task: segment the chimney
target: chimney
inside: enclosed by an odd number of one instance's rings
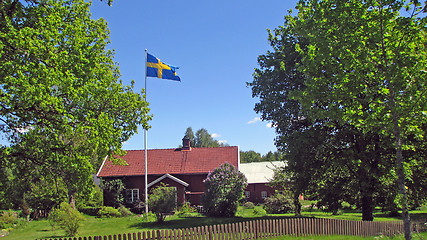
[[[182,140],[182,150],[191,150],[190,138],[186,135]]]

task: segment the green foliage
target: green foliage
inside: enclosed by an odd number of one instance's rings
[[[273,153],[273,152],[270,151],[266,154],[262,156],[261,155],[261,154],[256,152],[252,150],[248,151],[241,151],[240,154],[241,163],[260,162],[265,162],[282,161],[284,160],[283,155],[282,153],[277,151]]]
[[[112,202],[108,202],[107,205],[111,205],[117,207],[121,206],[123,203],[124,199],[123,192],[125,188],[125,186],[122,180],[120,179],[105,180],[103,179],[100,184],[100,188],[103,189],[107,199]]]
[[[253,203],[249,201],[247,203],[246,201],[243,205],[243,207],[250,209],[254,209],[255,207],[254,203]]]
[[[293,211],[295,207],[293,203],[293,201],[292,197],[288,196],[288,195],[276,193],[275,195],[270,196],[265,199],[264,208],[265,209],[267,213],[272,214],[287,213]]]
[[[9,171],[5,177],[19,179],[19,185],[7,181],[5,190],[22,194],[31,190],[26,187],[34,179],[51,176],[50,182],[60,178],[66,188],[68,197],[72,199],[77,192],[82,192],[91,187],[91,176],[101,163],[104,157],[124,153],[121,149],[123,143],[137,131],[138,125],[148,129],[147,121],[151,118],[148,114],[147,104],[143,99],[143,93],[135,93],[132,86],[126,86],[122,84],[117,64],[113,60],[113,52],[106,48],[109,41],[109,31],[106,23],[103,19],[93,20],[89,11],[90,3],[82,0],[69,1],[61,0],[30,1],[18,0],[2,2],[0,6],[0,97],[0,117],[2,121],[0,130],[10,143],[8,148],[1,147],[2,155],[7,161],[2,160],[1,168]],[[13,195],[14,205],[20,205],[21,196]]]
[[[148,199],[148,204],[150,211],[156,214],[158,224],[159,223],[163,223],[167,215],[174,212],[176,208],[176,189],[173,187],[168,187],[163,184],[153,189]]]
[[[204,181],[206,187],[206,191],[202,197],[202,204],[206,215],[217,217],[230,217],[234,216],[237,210],[238,204],[239,201],[244,198],[244,191],[247,185],[247,178],[231,164],[225,163],[217,168],[211,173],[207,177]]]
[[[58,225],[61,229],[65,230],[67,236],[75,236],[77,233],[81,225],[81,222],[85,220],[85,219],[81,213],[77,210],[71,207],[69,203],[63,202],[61,204],[59,208],[54,209],[51,213],[49,217],[49,223],[50,221],[52,227]]]
[[[222,147],[227,146],[229,145],[220,142],[214,139],[211,134],[209,134],[207,130],[203,128],[197,130],[195,134],[194,133],[191,127],[188,127],[185,134],[190,140],[191,147],[198,147],[196,148],[205,147]]]
[[[101,217],[109,218],[114,217],[120,217],[122,216],[120,211],[117,209],[112,207],[106,206],[102,207],[101,208],[98,212],[98,216]]]
[[[0,215],[0,229],[4,229],[14,227],[14,225],[18,223],[18,213],[13,211],[2,211]]]
[[[76,207],[79,209],[88,207],[92,207],[96,208],[97,207],[101,207],[103,204],[103,193],[100,187],[95,185],[92,185],[95,187],[87,189],[87,191],[83,192],[79,192],[76,196]]]
[[[118,208],[119,214],[120,212],[121,217],[127,217],[133,215],[133,214],[129,209],[122,205]]]
[[[195,213],[197,213],[197,208],[195,206],[191,206],[189,202],[185,202],[179,209],[178,213],[176,214],[180,217],[192,216]]]

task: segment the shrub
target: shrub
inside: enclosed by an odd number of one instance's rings
[[[149,208],[152,212],[156,214],[157,220],[160,223],[164,221],[168,213],[172,213],[175,210],[176,206],[176,202],[175,198],[176,194],[176,189],[171,187],[167,187],[166,185],[162,184],[162,185],[155,188],[149,196],[148,203]]]
[[[245,203],[244,203],[243,207],[250,209],[254,209],[255,207],[254,203],[253,203],[249,201]]]
[[[265,201],[264,208],[268,214],[277,214],[291,212],[294,208],[293,199],[288,197],[287,195],[277,193],[277,194],[271,196],[266,198]]]
[[[122,217],[132,216],[131,215],[133,214],[129,209],[122,205],[118,208],[118,210]]]
[[[112,208],[114,207],[105,206],[104,207],[100,207],[102,208],[98,211],[98,216],[101,217],[111,218],[112,217],[121,217],[121,214],[118,209]]]
[[[98,216],[98,213],[101,208],[102,207],[90,207],[84,206],[86,207],[82,207],[78,209],[80,212],[86,214],[90,216]]]
[[[202,197],[202,204],[206,215],[216,217],[231,217],[236,214],[239,200],[243,199],[244,195],[243,194],[247,184],[246,177],[231,164],[225,163],[213,171],[204,181],[206,187],[206,191]]]
[[[75,236],[77,233],[81,223],[85,218],[83,216],[79,211],[71,207],[68,203],[65,202],[61,203],[60,207],[53,210],[51,212],[49,216],[49,221],[53,228],[57,225],[62,229],[65,230],[67,236]]]
[[[12,211],[5,211],[1,213],[0,218],[0,229],[4,229],[14,227],[12,226],[18,223],[18,220],[17,213]]]
[[[180,217],[183,217],[189,215],[191,215],[193,213],[197,213],[197,208],[195,207],[193,207],[189,204],[191,203],[185,202],[181,208],[180,207],[179,211],[177,215]]]

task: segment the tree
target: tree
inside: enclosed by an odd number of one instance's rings
[[[11,143],[4,153],[9,160],[7,168],[19,170],[14,173],[19,177],[34,173],[43,176],[59,176],[66,185],[70,203],[74,203],[74,195],[90,185],[91,176],[105,157],[124,153],[121,149],[122,143],[131,137],[140,125],[147,129],[149,120],[147,104],[142,95],[133,91],[133,86],[124,86],[119,79],[120,75],[117,65],[113,60],[113,52],[106,49],[109,39],[109,31],[104,19],[92,20],[89,10],[89,3],[79,0],[70,1],[60,0],[26,1],[12,0],[0,4],[0,117],[0,131]],[[30,169],[36,168],[37,172],[27,171],[23,168],[14,168],[22,163]]]
[[[196,147],[194,146],[196,146],[195,141],[195,136],[193,131],[191,127],[188,127],[185,133],[185,137],[186,135],[190,140],[190,146]]]
[[[192,147],[200,148],[201,147],[222,147],[227,146],[227,144],[221,143],[213,138],[211,134],[204,128],[198,129],[194,135],[194,133],[191,127],[188,127],[185,133],[185,137],[186,136],[190,139],[190,143]]]
[[[247,178],[232,165],[224,162],[224,164],[215,169],[212,173],[210,173],[204,181],[206,187],[206,191],[202,197],[202,203],[206,215],[217,217],[233,217],[237,211],[238,201],[244,198],[244,191],[247,185]]]
[[[244,163],[257,162],[261,162],[262,160],[261,154],[256,152],[252,150],[250,151],[241,151],[240,154],[241,162]]]
[[[372,191],[385,192],[385,187],[393,194],[394,171],[390,166],[396,162],[390,156],[392,130],[387,132],[381,124],[364,128],[366,122],[351,121],[349,117],[344,118],[340,111],[354,110],[354,106],[347,107],[343,101],[337,104],[329,100],[331,91],[338,103],[346,90],[338,85],[333,88],[334,84],[340,80],[340,76],[361,73],[358,83],[349,77],[341,84],[353,84],[361,86],[376,75],[372,72],[364,82],[363,76],[370,72],[356,69],[357,63],[351,63],[351,56],[343,60],[333,54],[325,54],[329,50],[336,54],[347,54],[351,46],[347,45],[347,49],[330,48],[326,42],[321,42],[329,37],[334,44],[347,43],[347,38],[343,37],[339,40],[335,39],[342,35],[339,29],[354,26],[354,20],[343,21],[330,19],[334,16],[348,14],[347,17],[360,17],[356,14],[349,14],[353,9],[350,3],[337,1],[323,11],[303,18],[301,14],[294,16],[290,15],[286,16],[285,25],[278,28],[269,34],[269,39],[274,51],[258,57],[260,68],[255,70],[253,83],[247,83],[252,89],[254,97],[260,97],[260,102],[255,105],[255,111],[262,114],[262,118],[273,122],[277,133],[276,144],[286,155],[291,182],[297,191],[309,192],[323,195],[325,201],[330,194],[318,191],[320,186],[327,186],[319,180],[338,181],[346,184],[334,186],[335,194],[339,189],[345,200],[348,190],[361,189],[355,194],[360,197],[365,221],[370,219],[372,204]],[[321,1],[317,6],[315,1],[301,1],[297,8],[309,12],[321,9],[320,5],[327,5],[327,1]],[[407,145],[405,153],[409,156],[413,156],[422,149],[422,144],[416,142]],[[421,99],[417,104],[425,103],[425,99],[417,98],[425,89],[422,81],[418,81],[419,92],[415,94],[415,99]],[[347,31],[348,37],[355,45],[361,39],[366,38],[350,36],[354,32],[360,35],[361,31]],[[369,116],[371,108],[355,107],[364,111],[354,111],[354,115]],[[409,165],[413,169],[418,169],[423,160],[420,156]],[[418,139],[423,136],[416,133],[424,121],[420,121],[411,133]],[[340,175],[349,177],[343,178],[329,174],[336,169],[342,169]],[[366,96],[361,94],[344,99],[350,101],[354,99],[359,100]],[[373,81],[368,90],[377,91]],[[357,182],[348,180],[352,175],[357,177]],[[421,68],[420,73],[424,74],[422,67],[417,62],[415,68]],[[336,200],[329,198],[331,203],[323,202],[332,206]],[[420,30],[421,37],[414,37],[419,40],[426,34]],[[314,21],[329,18],[320,24]],[[426,26],[420,23],[409,26]],[[379,101],[371,101],[374,107]],[[337,9],[348,5],[348,9]],[[370,122],[381,122],[379,118]],[[342,65],[344,60],[348,60],[346,65]],[[420,108],[415,106],[420,116]],[[423,47],[420,41],[416,46]],[[356,1],[352,4],[363,5]],[[335,13],[324,13],[331,10]],[[360,61],[366,59],[359,56]],[[329,34],[326,38],[322,34]],[[368,64],[361,64],[365,68]],[[412,73],[419,73],[415,69]],[[315,38],[312,33],[318,34]],[[346,66],[351,70],[342,68]],[[328,26],[333,26],[331,31]],[[425,56],[424,51],[420,55]],[[352,184],[355,188],[349,188]],[[314,40],[317,45],[312,44]],[[408,58],[414,60],[412,56]]]
[[[405,238],[410,240],[410,220],[408,210],[403,151],[409,147],[405,142],[407,135],[414,132],[421,139],[423,135],[419,125],[426,121],[425,115],[427,106],[425,79],[427,74],[425,67],[427,62],[426,45],[426,18],[421,15],[423,9],[418,1],[405,3],[404,1],[371,2],[326,0],[322,1],[300,1],[297,6],[299,12],[297,16],[288,15],[289,24],[301,36],[306,37],[309,42],[307,49],[297,48],[303,58],[299,70],[306,75],[305,89],[292,93],[294,99],[298,100],[311,119],[322,118],[330,118],[337,121],[346,122],[365,132],[380,130],[394,138],[395,144],[396,171],[398,176],[398,184],[402,198],[403,216],[405,228]],[[408,11],[403,15],[399,12]]]
[[[162,184],[162,185],[155,188],[149,196],[148,202],[148,206],[149,206],[151,211],[156,214],[157,220],[157,222],[162,223],[165,219],[168,213],[172,213],[176,208],[176,188],[172,187],[167,187],[166,185]]]

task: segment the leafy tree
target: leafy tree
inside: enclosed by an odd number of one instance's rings
[[[161,223],[164,222],[165,218],[166,218],[167,214],[173,212],[176,208],[176,188],[172,187],[167,187],[166,185],[162,184],[162,185],[155,188],[149,196],[148,203],[148,205],[151,211],[152,212],[156,214],[157,222]]]
[[[263,160],[260,153],[258,153],[252,150],[248,151],[241,151],[240,154],[240,159],[242,163],[259,162],[261,162]]]
[[[326,0],[322,1],[300,1],[297,6],[298,16],[288,15],[289,24],[299,35],[305,37],[310,43],[305,49],[296,47],[302,57],[302,63],[298,69],[308,77],[304,80],[306,88],[292,94],[294,98],[300,102],[303,109],[308,112],[310,119],[327,118],[348,123],[365,132],[378,130],[394,139],[395,155],[399,189],[402,197],[403,217],[405,228],[405,238],[410,240],[410,220],[408,210],[403,151],[408,148],[407,135],[413,133],[420,139],[424,137],[419,125],[426,122],[425,114],[427,106],[425,79],[427,74],[425,67],[427,62],[426,45],[426,19],[422,14],[422,6],[418,1],[408,2],[403,1],[371,2]],[[401,16],[401,10],[408,12]]]
[[[76,193],[91,187],[91,175],[99,166],[105,156],[124,153],[121,149],[122,143],[135,133],[139,124],[148,129],[147,121],[149,120],[147,104],[142,95],[134,92],[132,86],[124,86],[119,79],[120,75],[117,65],[113,60],[113,52],[106,49],[109,39],[109,31],[104,19],[92,20],[89,10],[89,4],[81,0],[68,1],[62,0],[24,1],[14,0],[0,3],[0,98],[0,131],[12,144],[4,153],[9,160],[7,168],[17,170],[13,173],[18,178],[34,173],[43,176],[54,175],[60,177],[66,185],[69,201],[73,204]],[[28,169],[37,169],[36,173],[19,166],[23,163]]]
[[[190,140],[190,146],[194,147],[196,146],[195,141],[195,136],[193,131],[191,127],[188,127],[185,133],[185,137],[186,135]]]
[[[225,163],[217,168],[211,173],[208,176],[204,181],[206,187],[206,191],[202,197],[202,202],[206,215],[217,217],[230,217],[234,216],[237,210],[238,202],[239,200],[243,199],[244,191],[247,185],[247,178],[232,165],[228,163]]]
[[[190,140],[191,147],[197,147],[195,148],[206,147],[222,147],[227,146],[227,144],[221,143],[213,138],[211,134],[204,128],[198,129],[194,135],[194,133],[191,127],[188,127],[185,133],[185,137],[186,135]]]
[[[372,23],[371,28],[365,27],[356,31],[347,29],[357,25],[352,18],[361,13],[367,13],[371,10],[378,16],[378,6],[368,7],[356,1],[301,1],[297,8],[306,12],[286,17],[285,25],[270,32],[269,39],[274,51],[258,57],[260,68],[255,70],[254,81],[247,84],[252,87],[253,95],[260,98],[254,109],[261,114],[263,119],[272,121],[278,134],[276,143],[286,155],[290,180],[295,191],[308,192],[322,197],[323,203],[334,208],[334,200],[328,192],[317,191],[323,187],[332,187],[342,198],[362,206],[364,219],[370,220],[372,204],[382,204],[379,199],[374,203],[373,193],[387,193],[395,196],[394,180],[396,180],[392,166],[395,162],[390,151],[393,145],[390,140],[395,135],[380,122],[392,115],[386,115],[387,108],[381,109],[384,119],[380,118],[381,113],[370,115],[376,105],[386,106],[390,101],[368,100],[362,91],[357,95],[340,100],[347,93],[355,93],[347,90],[353,87],[370,85],[364,89],[371,91],[371,96],[382,96],[381,92],[376,90],[376,82],[371,80],[376,77],[375,70],[369,71],[369,63],[361,64],[362,70],[357,68],[359,61],[368,59],[361,56],[351,58],[351,54],[369,56],[369,48],[360,51],[352,49],[351,43],[355,45],[363,39],[361,46],[366,42],[369,47],[382,46],[373,44],[378,36],[368,42],[361,36],[364,29],[372,29],[381,25]],[[414,119],[422,115],[421,104],[425,103],[422,92],[426,90],[419,77],[425,73],[418,61],[425,62],[424,52],[419,56],[415,56],[411,53],[406,60],[412,59],[417,68],[422,68],[418,72],[412,67],[410,71],[416,75],[418,80],[413,82],[420,88],[413,97],[418,100]],[[422,157],[415,157],[417,151],[422,150],[422,144],[416,141],[406,145],[404,153],[413,160],[407,162],[408,169],[419,169],[423,162]],[[417,125],[413,124],[414,129],[406,128],[417,139],[422,140],[420,128],[423,123],[421,118]],[[405,21],[413,28],[421,28],[423,19],[413,25],[413,19],[398,18],[398,22]],[[416,33],[422,36],[413,37],[418,42],[413,45],[421,49],[426,45],[420,44],[426,33],[422,30]],[[372,107],[357,107],[346,105],[353,101],[363,103],[364,98]],[[348,110],[356,118],[360,115],[357,121],[342,113]],[[341,185],[331,186],[327,182],[341,181]],[[346,21],[332,19],[337,16],[348,17]],[[386,200],[388,206],[394,205],[391,200]],[[368,38],[374,36],[374,32],[366,34]],[[377,64],[377,71],[383,72],[378,68],[385,65]],[[372,121],[379,124],[367,127]],[[319,26],[316,21],[320,19],[324,20]],[[360,196],[360,199],[353,199],[349,196]],[[347,30],[345,38],[341,29]],[[409,86],[408,93],[415,89]],[[351,14],[354,9],[359,14]],[[381,55],[381,51],[371,51]],[[387,17],[399,14],[395,12]],[[378,56],[370,59],[382,59]],[[366,21],[375,19],[368,17]],[[370,119],[367,123],[363,118]],[[357,81],[352,77],[359,77]],[[386,43],[392,44],[393,40]]]

